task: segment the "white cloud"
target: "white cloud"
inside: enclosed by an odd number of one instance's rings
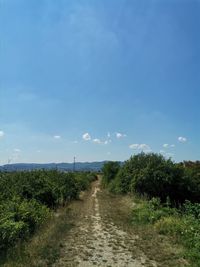
[[[163,150],[160,150],[161,155],[162,154],[163,154],[167,153]]]
[[[87,141],[91,140],[91,137],[89,133],[86,133],[82,135],[83,140]]]
[[[56,135],[55,134],[54,139],[61,139],[61,136],[60,135]]]
[[[128,147],[131,149],[138,149],[139,145],[140,144],[132,144]]]
[[[141,144],[139,147],[139,149],[144,150],[146,150],[150,151],[151,149],[149,145],[145,144]]]
[[[183,143],[187,142],[187,138],[185,137],[180,136],[179,138],[178,136],[178,141],[182,143]]]
[[[76,140],[72,142],[75,144],[77,144],[79,142]]]
[[[121,133],[117,132],[116,134],[116,138],[118,139],[128,136],[125,134]]]
[[[132,144],[128,147],[131,149],[138,150],[148,151],[151,151],[151,149],[149,145],[145,144]]]
[[[110,132],[108,132],[107,135],[108,138],[112,137],[111,136]]]
[[[164,157],[171,158],[175,155],[172,153],[167,152],[163,150],[160,150],[160,153],[163,154]]]
[[[18,148],[15,148],[14,151],[16,153],[20,153],[22,151]]]
[[[5,134],[4,131],[0,130],[0,138],[4,137]]]
[[[110,140],[101,141],[100,139],[96,138],[91,141],[96,144],[102,144],[107,145],[112,141]]]
[[[174,148],[176,146],[173,144],[169,145],[171,144],[163,144],[163,147],[166,148]]]
[[[100,144],[102,143],[101,140],[96,138],[96,139],[91,140],[93,141],[93,143]]]

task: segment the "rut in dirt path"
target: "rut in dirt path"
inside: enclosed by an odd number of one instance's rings
[[[111,266],[130,267],[158,267],[157,263],[153,260],[149,260],[147,256],[136,247],[135,243],[138,238],[138,235],[131,235],[116,225],[114,220],[109,215],[109,211],[106,206],[106,202],[100,207],[99,193],[100,194],[100,188],[99,181],[94,183],[91,191],[83,201],[76,203],[71,207],[75,220],[75,225],[71,230],[66,238],[62,253],[62,257],[60,259],[54,266],[84,266],[82,267],[98,266],[107,267]]]

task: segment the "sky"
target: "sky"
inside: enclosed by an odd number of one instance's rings
[[[176,161],[189,160],[200,160],[200,17],[200,0],[42,0],[0,0],[0,164],[22,162],[72,162],[74,156],[80,161],[126,160],[132,155],[142,151],[160,153]]]

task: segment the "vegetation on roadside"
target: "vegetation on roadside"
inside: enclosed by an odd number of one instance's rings
[[[43,224],[47,223],[47,219],[51,220],[53,213],[58,207],[63,206],[70,200],[78,198],[81,191],[87,189],[90,185],[90,183],[96,179],[96,175],[91,173],[65,173],[54,170],[52,171],[39,170],[41,171],[21,172],[14,172],[8,173],[4,172],[0,172],[0,244],[1,258],[5,258],[10,252],[15,245],[29,239]]]
[[[159,234],[173,236],[176,241],[184,246],[185,250],[184,256],[191,261],[191,266],[200,266],[200,178],[200,162],[185,162],[178,164],[174,163],[170,159],[166,159],[161,155],[151,153],[149,154],[142,153],[132,157],[127,161],[116,171],[116,165],[119,163],[108,162],[104,165],[102,182],[112,193],[133,194],[138,198],[137,204],[134,208],[132,214],[131,223],[139,225],[152,225]],[[110,168],[111,172],[109,173]]]

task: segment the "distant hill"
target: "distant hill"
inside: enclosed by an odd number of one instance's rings
[[[59,164],[53,163],[42,164],[32,163],[19,163],[15,164],[8,164],[1,166],[0,167],[0,171],[24,171],[37,170],[44,169],[48,170],[57,169],[61,171],[73,171],[73,163],[57,163]],[[103,162],[77,162],[75,166],[75,170],[78,171],[100,171],[106,161],[101,161]]]

